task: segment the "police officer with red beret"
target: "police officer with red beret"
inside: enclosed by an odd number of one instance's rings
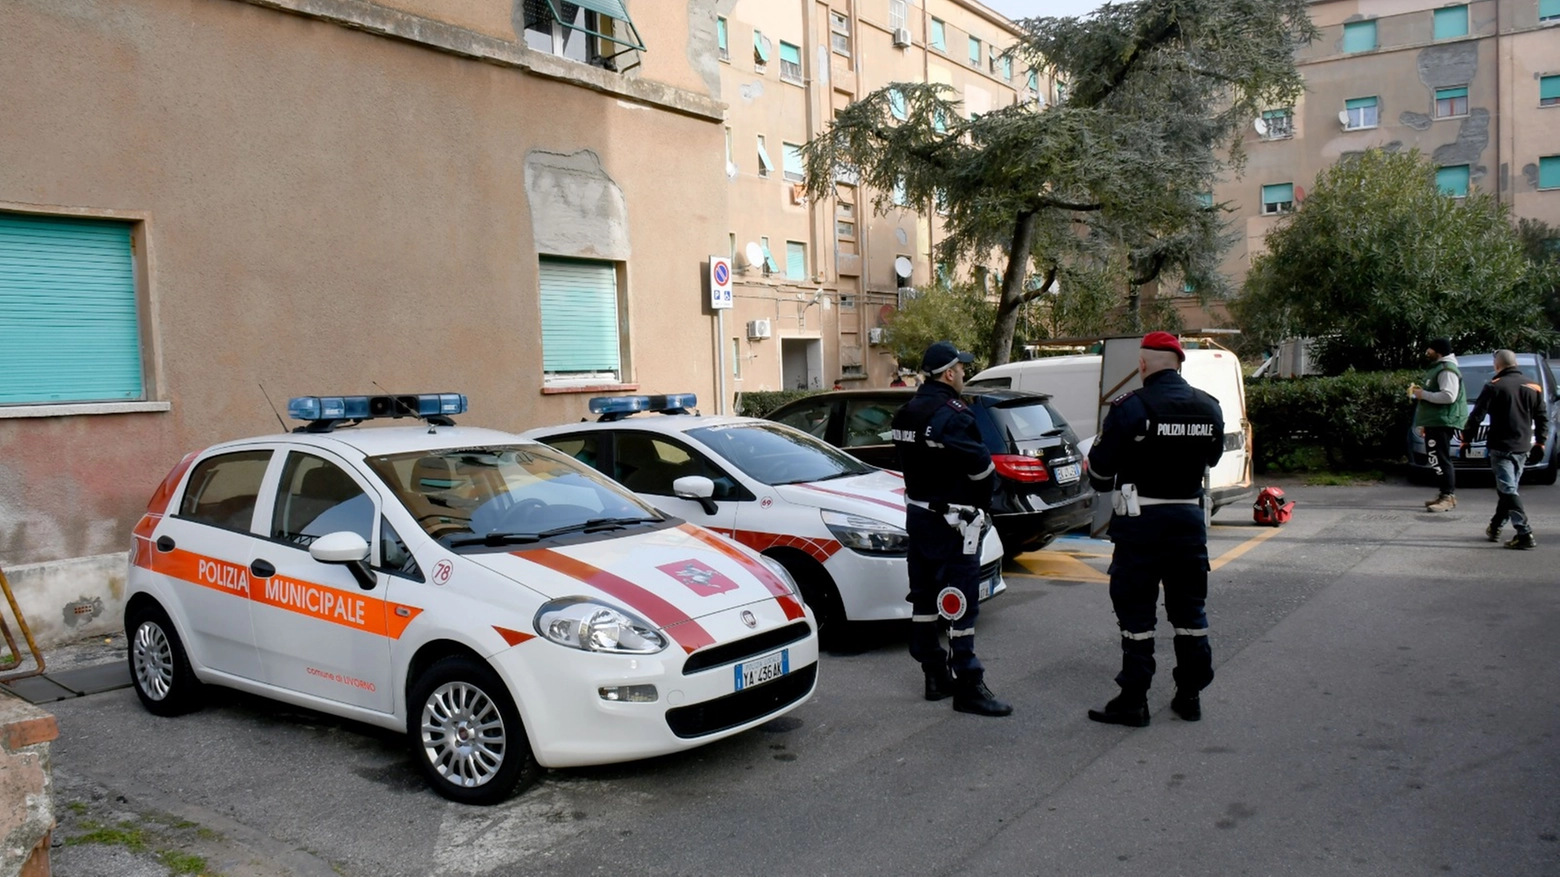
[[[1139,366],[1144,386],[1114,400],[1088,457],[1091,483],[1114,504],[1109,534],[1114,546],[1110,572],[1110,594],[1122,637],[1122,669],[1115,679],[1121,692],[1101,709],[1087,711],[1093,721],[1139,727],[1150,724],[1146,696],[1155,670],[1154,641],[1158,597],[1162,583],[1166,615],[1174,632],[1176,690],[1170,709],[1187,722],[1201,719],[1199,692],[1214,678],[1205,607],[1209,567],[1204,504],[1204,475],[1222,456],[1224,427],[1220,405],[1214,397],[1189,385],[1178,372],[1186,356],[1176,336],[1154,331],[1141,340]]]
[[[981,543],[990,527],[988,511],[991,506],[995,468],[972,414],[961,399],[966,366],[974,358],[948,341],[935,342],[924,352],[921,367],[928,376],[911,400],[894,414],[891,430],[905,481],[908,546],[909,601],[912,609],[910,653],[923,666],[926,700],[941,700],[952,694],[954,710],[986,716],[1007,716],[1013,707],[995,698],[984,682],[984,668],[975,654],[975,621],[979,611],[978,592]],[[941,647],[941,628],[948,628],[949,649]]]

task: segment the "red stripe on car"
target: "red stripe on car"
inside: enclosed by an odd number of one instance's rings
[[[858,493],[850,493],[833,490],[803,483],[794,485],[810,490],[856,500],[872,503],[902,512],[906,511],[904,505],[863,495]]]
[[[542,548],[515,552],[515,556],[567,576],[604,592],[624,602],[630,608],[644,615],[652,622],[672,636],[689,653],[717,642],[706,630],[673,604],[645,588],[619,576],[563,554],[553,549]]]

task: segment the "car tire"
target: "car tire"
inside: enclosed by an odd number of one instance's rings
[[[458,803],[485,805],[497,804],[533,784],[541,775],[517,709],[501,677],[486,663],[461,654],[440,658],[421,675],[410,689],[407,704],[407,735],[415,761],[436,793]]]
[[[128,663],[132,683],[138,697],[147,711],[160,716],[177,716],[199,709],[203,700],[203,686],[193,672],[180,637],[166,612],[154,602],[144,601],[127,610],[125,626],[128,643]]]
[[[796,582],[804,601],[813,612],[820,642],[827,645],[836,645],[841,638],[848,621],[841,597],[832,578],[824,568],[812,558],[797,552],[776,552],[768,555],[783,566]]]

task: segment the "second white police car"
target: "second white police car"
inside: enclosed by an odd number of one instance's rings
[[[290,400],[289,413],[309,425],[291,433],[226,442],[185,457],[161,484],[133,534],[125,619],[134,687],[153,713],[171,716],[199,706],[203,684],[215,683],[405,733],[423,774],[439,793],[456,801],[491,805],[537,779],[539,768],[616,762],[684,750],[737,733],[800,705],[816,688],[817,629],[785,567],[694,525],[664,514],[565,454],[507,433],[455,426],[449,416],[465,411],[464,395],[305,397]],[[416,427],[358,427],[367,420],[406,415],[424,421]]]
[[[837,639],[838,621],[909,619],[905,500],[902,476],[865,463],[799,430],[771,421],[748,417],[691,414],[697,400],[692,393],[661,396],[596,397],[589,404],[598,421],[532,429],[523,435],[546,443],[605,473],[667,513],[698,522],[783,564],[797,583],[825,635]],[[986,599],[1007,589],[1001,571],[1003,546],[996,532],[988,528],[982,537],[980,597]]]

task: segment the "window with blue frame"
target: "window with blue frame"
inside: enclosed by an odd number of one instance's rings
[[[786,241],[786,278],[792,280],[808,280],[807,270],[806,247],[805,243],[794,241]]]
[[[544,383],[573,383],[597,381],[621,381],[622,372],[616,263],[606,261],[544,257],[539,259],[539,292],[541,315]]]
[[[1434,10],[1433,31],[1433,39],[1439,40],[1465,36],[1469,34],[1469,25],[1468,6],[1463,5],[1438,8]]]
[[[1437,185],[1441,192],[1456,198],[1466,197],[1468,193],[1470,177],[1470,165],[1457,165],[1437,168],[1436,179]]]
[[[1560,155],[1540,157],[1539,162],[1538,189],[1560,189]]]
[[[0,345],[0,405],[140,401],[148,398],[143,367],[140,306],[136,286],[131,222],[0,212]]]
[[[1352,53],[1374,50],[1377,46],[1376,22],[1372,20],[1345,24],[1343,30],[1343,52]]]

